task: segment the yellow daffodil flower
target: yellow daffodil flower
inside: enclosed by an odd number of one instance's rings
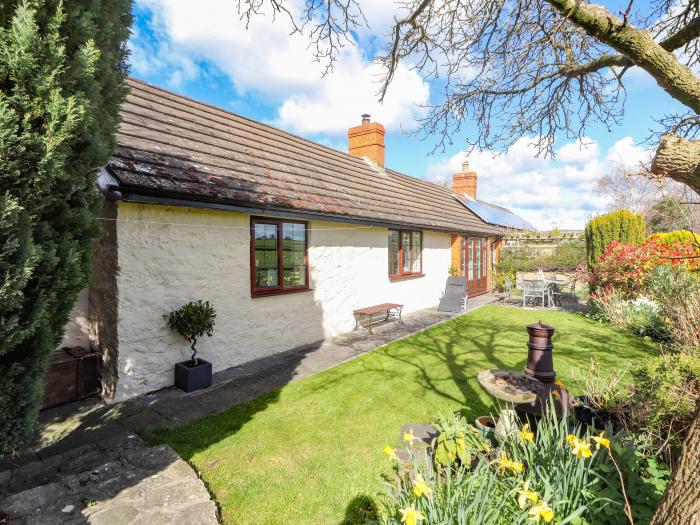
[[[382,451],[393,460],[398,460],[398,457],[396,453],[396,450],[387,444]]]
[[[498,466],[500,470],[510,470],[514,473],[519,473],[523,472],[524,468],[523,464],[509,459],[505,453],[506,452],[502,452],[498,462]]]
[[[564,382],[558,379],[556,380],[555,381],[555,385],[556,385],[563,389],[566,389],[566,386]]]
[[[529,425],[526,423],[522,428],[519,433],[519,438],[524,442],[530,441],[528,442],[533,442],[534,437],[534,433],[529,430]]]
[[[539,496],[537,492],[529,490],[529,486],[530,480],[526,480],[523,484],[523,488],[520,490],[518,490],[518,503],[520,508],[524,508],[528,502],[537,503],[539,499]]]
[[[548,523],[552,522],[554,517],[554,513],[552,509],[544,502],[543,502],[535,506],[529,511],[530,519],[536,522],[541,522]]]
[[[555,390],[551,390],[551,393],[554,399],[559,399],[560,401],[561,397],[559,391]]]
[[[408,507],[404,509],[399,509],[402,516],[401,521],[406,525],[417,525],[418,521],[426,519],[424,515],[413,507]]]
[[[592,453],[590,448],[590,444],[580,439],[576,438],[571,445],[572,449],[571,452],[578,457],[583,459],[591,457]]]
[[[571,445],[578,439],[575,435],[571,434],[568,434],[566,438],[566,443],[570,445]]]
[[[417,498],[422,497],[420,496],[431,494],[432,490],[427,484],[421,474],[417,474],[415,478],[413,485],[413,492]]]
[[[409,432],[404,432],[403,436],[403,440],[404,442],[408,442],[412,444],[414,440],[418,440],[418,438],[413,434],[413,430],[409,428]]]
[[[604,432],[601,432],[599,436],[593,436],[592,438],[596,443],[596,450],[600,449],[602,447],[608,448],[609,450],[611,443],[609,439],[604,437]]]

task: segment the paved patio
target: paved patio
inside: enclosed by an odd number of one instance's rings
[[[457,314],[441,313],[433,308],[405,314],[403,326],[395,321],[374,326],[374,335],[363,329],[257,360],[217,373],[210,388],[188,394],[175,388],[169,388],[123,403],[105,404],[95,399],[42,411],[34,442],[16,457],[0,460],[0,497],[19,506],[29,518],[12,523],[45,523],[33,519],[50,511],[54,523],[103,523],[100,517],[114,516],[109,509],[127,507],[133,516],[127,523],[175,523],[178,513],[190,507],[200,512],[200,523],[209,523],[213,514],[213,502],[201,497],[203,485],[192,469],[167,447],[146,447],[135,434],[137,430],[164,427],[176,427],[243,402],[366,353],[374,349],[451,319]],[[174,503],[156,516],[144,501],[155,501],[154,494],[165,495],[170,484],[179,482],[197,496],[182,509]],[[470,300],[465,312],[499,300],[496,295],[487,294]],[[61,508],[77,507],[66,513],[58,511],[57,502],[81,499]],[[134,458],[146,457],[151,454],[153,458],[145,471]],[[99,492],[93,486],[108,486],[111,490]],[[93,509],[89,504],[97,497],[102,497]],[[179,480],[173,478],[178,472],[183,477]],[[22,508],[22,502],[28,498],[28,504]]]

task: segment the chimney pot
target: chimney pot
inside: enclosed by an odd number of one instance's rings
[[[362,124],[369,124],[370,122],[370,114],[362,114]]]
[[[462,164],[462,172],[465,173],[469,171],[469,162],[465,160]]]

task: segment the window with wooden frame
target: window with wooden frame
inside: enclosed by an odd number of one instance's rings
[[[308,246],[307,223],[298,221],[269,219],[265,218],[251,218],[251,242],[250,247],[251,269],[251,292],[254,297],[309,290],[308,267]]]
[[[410,230],[394,230],[390,229],[388,233],[388,271],[390,279],[396,279],[405,277],[418,276],[422,275],[422,232]]]

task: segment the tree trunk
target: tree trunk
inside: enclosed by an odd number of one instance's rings
[[[655,175],[669,177],[690,187],[700,194],[700,141],[690,141],[675,135],[665,135],[661,140],[652,164],[651,170]]]
[[[697,410],[689,431],[684,443],[679,462],[668,485],[665,493],[649,525],[700,525],[700,399]]]

